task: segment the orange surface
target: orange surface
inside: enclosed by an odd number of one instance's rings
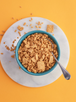
[[[76,44],[76,23],[76,0],[1,0],[0,3],[0,34],[2,34],[2,30],[6,30],[5,31],[15,22],[16,22],[16,19],[19,19],[29,17],[31,16],[30,13],[34,13],[33,14],[32,16],[36,16],[46,18],[52,21],[57,24],[57,25],[61,27],[61,28],[65,33],[68,39],[70,46],[70,59],[68,64],[67,69],[71,74],[71,80],[68,81],[63,78],[63,76],[62,76],[54,82],[51,84],[43,87],[37,88],[31,88],[22,86],[11,80],[4,71],[0,63],[0,102],[73,102],[71,101],[76,102]],[[19,6],[22,6],[22,8],[19,8]],[[10,18],[14,17],[14,20]],[[1,40],[1,35],[0,37],[0,42]],[[65,48],[64,50],[66,50]]]

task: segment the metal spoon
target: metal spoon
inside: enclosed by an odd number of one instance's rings
[[[66,80],[68,80],[72,77],[71,76],[67,70],[62,66],[55,56],[53,52],[51,52],[56,61],[59,65],[64,76]],[[45,38],[51,42],[52,48],[54,48],[53,43],[47,38]]]

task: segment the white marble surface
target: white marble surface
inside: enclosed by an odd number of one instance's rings
[[[13,55],[14,53],[9,51],[5,49],[5,45],[8,45],[10,47],[12,43],[13,39],[15,39],[19,36],[18,31],[16,32],[14,32],[15,28],[16,30],[18,25],[23,26],[23,24],[25,21],[27,25],[32,24],[34,28],[29,27],[31,26],[26,27],[28,26],[24,26],[24,30],[22,32],[21,30],[21,35],[25,34],[24,33],[24,32],[33,31],[31,30],[36,30],[36,26],[35,28],[36,22],[38,22],[39,21],[45,23],[41,26],[43,27],[39,30],[43,30],[46,31],[46,28],[47,24],[53,24],[54,26],[54,33],[53,31],[54,36],[58,42],[60,46],[61,55],[60,56],[60,62],[66,69],[69,59],[69,57],[70,53],[68,41],[63,31],[54,23],[44,18],[37,17],[33,17],[33,21],[29,22],[30,18],[31,17],[27,18],[26,18],[19,21],[15,23],[8,29],[4,35],[0,45],[0,52],[4,53],[4,54],[0,56],[0,58],[3,68],[9,77],[15,81],[16,82],[22,85],[30,87],[39,87],[47,85],[53,82],[58,79],[61,75],[62,73],[58,65],[56,67],[53,71],[46,75],[40,76],[36,76],[30,75],[25,72],[21,69],[19,71],[19,67],[17,63],[15,58],[13,58],[15,59],[11,58],[12,53]],[[4,46],[3,42],[7,42],[6,43]],[[18,40],[18,38],[15,44],[16,45]],[[9,62],[10,61],[12,62]]]

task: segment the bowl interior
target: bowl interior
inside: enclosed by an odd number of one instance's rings
[[[37,30],[29,32],[21,37],[17,44],[15,54],[17,62],[22,69],[29,74],[37,76],[44,75],[50,72],[56,67],[57,63],[57,61],[52,68],[46,71],[41,73],[37,73],[29,72],[21,63],[18,58],[18,50],[23,40],[28,36],[32,34],[37,33],[47,34],[54,42],[57,46],[58,55],[58,59],[57,57],[58,61],[60,57],[60,48],[58,43],[56,39],[49,33],[45,31],[39,30]]]

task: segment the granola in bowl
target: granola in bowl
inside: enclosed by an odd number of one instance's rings
[[[52,54],[50,53],[53,52],[57,59],[58,57],[58,55],[57,46],[54,42],[47,34],[43,33],[34,33],[34,34],[27,36],[22,42],[19,47],[18,52],[18,58],[23,67],[28,71],[34,73],[41,73],[46,72],[46,71],[51,69],[55,64],[56,62]],[[54,47],[53,49],[52,46],[50,42],[51,41],[53,43]],[[47,38],[50,40],[45,39]]]

